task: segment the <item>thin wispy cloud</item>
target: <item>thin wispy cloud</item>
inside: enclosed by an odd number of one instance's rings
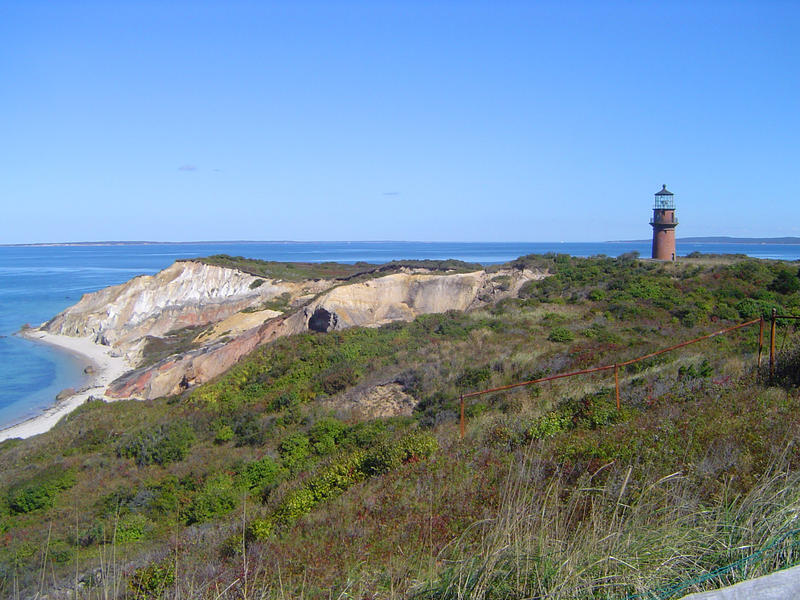
[[[190,172],[195,171],[197,170],[197,166],[188,164],[184,165],[181,165],[178,169],[179,171]]]
[[[386,196],[397,196],[401,194],[398,192],[383,192],[383,195]]]

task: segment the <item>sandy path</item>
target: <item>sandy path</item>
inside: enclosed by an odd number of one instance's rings
[[[91,396],[109,401],[114,399],[104,397],[105,390],[111,382],[133,368],[123,357],[112,356],[110,347],[97,344],[88,337],[76,337],[52,334],[34,329],[21,335],[31,340],[52,345],[81,356],[93,365],[95,372],[91,375],[89,383],[72,396],[56,403],[41,414],[13,426],[0,430],[0,441],[11,438],[26,438],[48,431],[64,416],[85,402]]]

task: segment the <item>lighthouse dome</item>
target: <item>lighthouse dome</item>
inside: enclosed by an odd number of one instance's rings
[[[666,184],[662,184],[662,189],[655,194],[657,196],[673,196],[673,193],[669,192],[666,188]]]

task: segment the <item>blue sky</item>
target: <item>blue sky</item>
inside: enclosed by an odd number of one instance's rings
[[[675,194],[681,235],[777,236],[800,235],[800,206],[797,202],[800,122],[800,2],[335,2],[0,2],[0,243],[100,240],[336,240],[595,241],[648,237],[652,196],[664,182]]]

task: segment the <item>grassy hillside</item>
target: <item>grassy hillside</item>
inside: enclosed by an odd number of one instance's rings
[[[144,402],[88,403],[45,435],[0,443],[0,597],[28,597],[40,590],[78,590],[81,598],[195,598],[349,597],[368,598],[619,598],[676,584],[742,558],[790,531],[800,492],[796,439],[800,430],[793,337],[789,324],[780,324],[781,385],[755,373],[756,326],[632,365],[621,373],[623,411],[614,409],[613,376],[603,373],[485,396],[467,405],[467,437],[458,438],[458,393],[632,358],[771,311],[800,312],[797,266],[763,261],[686,261],[673,265],[627,259],[528,256],[513,262],[516,267],[548,268],[554,276],[525,286],[518,297],[477,311],[427,316],[378,328],[293,336],[256,350],[221,377],[182,396]],[[342,399],[385,383],[396,383],[419,402],[412,415],[367,420]],[[762,572],[790,559],[792,537],[783,538],[764,561],[713,578],[687,591]]]
[[[312,263],[267,261],[223,254],[195,259],[206,264],[237,269],[255,276],[278,280],[299,281],[310,279],[357,280],[379,276],[406,269],[424,269],[432,271],[455,273],[475,271],[483,269],[483,265],[455,260],[413,260],[393,261],[383,264],[376,264],[361,262],[346,264],[332,262]]]

